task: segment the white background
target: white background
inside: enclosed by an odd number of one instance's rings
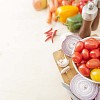
[[[67,35],[70,34],[66,28],[66,27],[59,23],[53,28],[55,29],[59,29],[58,35],[60,35],[61,36],[56,36],[53,44],[49,41],[45,43],[44,41],[46,38],[44,34],[44,32],[52,27],[52,25],[48,25],[46,22],[47,16],[47,9],[42,11],[35,11],[33,7],[32,6],[32,0],[0,0],[0,100],[70,100],[69,96],[65,89],[62,87],[61,82],[63,81],[55,62],[52,54],[56,51],[60,49],[61,49],[61,45],[65,31]]]

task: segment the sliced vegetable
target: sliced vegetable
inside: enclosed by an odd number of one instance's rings
[[[70,83],[70,88],[72,93],[77,96],[80,100],[93,100],[96,96],[98,92],[98,84],[94,84],[94,83],[87,80],[80,75],[78,74],[75,76],[74,76]]]
[[[68,35],[64,41],[62,43],[62,49],[65,54],[70,57],[72,56],[74,47],[75,47],[75,44],[80,40],[82,39],[77,35]]]

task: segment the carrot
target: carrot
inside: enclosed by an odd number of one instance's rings
[[[51,12],[54,12],[55,11],[54,0],[49,0],[49,8]]]
[[[52,15],[52,19],[53,21],[57,21],[57,17],[55,12],[53,12]]]
[[[52,12],[49,11],[48,14],[47,23],[50,24],[52,20]]]
[[[58,0],[54,0],[54,4],[55,10],[58,8]]]

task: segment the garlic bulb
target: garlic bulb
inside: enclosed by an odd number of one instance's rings
[[[57,64],[61,67],[65,67],[69,64],[69,60],[65,58],[63,59],[57,60]]]

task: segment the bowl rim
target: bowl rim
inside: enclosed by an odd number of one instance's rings
[[[97,82],[84,76],[78,71],[77,67],[73,61],[72,59],[72,63],[74,67],[78,74],[79,74],[84,78],[89,81],[97,84],[100,84],[100,82]],[[87,37],[83,39],[82,39],[78,41],[84,41],[90,38],[94,38],[98,40],[100,40],[100,37],[94,36],[90,36],[92,37]],[[74,46],[73,53],[75,48]]]

